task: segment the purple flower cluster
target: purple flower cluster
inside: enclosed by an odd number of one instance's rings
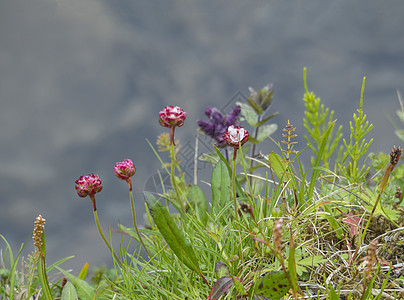
[[[197,123],[201,130],[207,135],[214,139],[217,143],[217,147],[225,147],[227,144],[222,135],[226,132],[227,128],[231,125],[237,125],[239,121],[238,117],[241,111],[241,107],[236,105],[229,115],[223,115],[217,108],[213,108],[209,106],[206,108],[205,113],[209,120],[210,121],[199,120]]]

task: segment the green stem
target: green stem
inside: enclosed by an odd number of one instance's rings
[[[238,219],[238,210],[236,192],[235,176],[236,170],[236,156],[237,150],[235,147],[234,149],[233,164],[232,181],[233,193],[234,199],[235,217],[237,221]]]
[[[42,289],[45,299],[49,300],[53,300],[54,299],[52,295],[47,276],[45,261],[45,257],[43,253],[41,252],[39,253],[38,268],[38,275]]]
[[[133,193],[131,187],[131,183],[130,186],[130,197],[132,212],[133,220],[133,224],[140,241],[140,242],[144,248],[150,258],[150,254],[144,243],[137,226],[136,218],[135,209],[133,198]]]
[[[94,214],[95,220],[97,227],[98,230],[102,238],[113,255],[120,265],[122,265],[122,263],[119,258],[114,251],[112,247],[104,235],[101,228],[98,217],[97,210],[94,210]]]
[[[175,191],[177,197],[178,203],[182,210],[185,212],[186,209],[185,209],[183,201],[181,199],[180,195],[175,179],[175,157],[174,144],[172,141],[170,150],[171,158],[171,177],[172,185]]]

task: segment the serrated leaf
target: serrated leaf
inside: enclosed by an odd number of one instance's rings
[[[200,187],[196,185],[192,185],[189,190],[189,194],[188,194],[191,205],[194,209],[199,220],[202,224],[206,226],[208,218],[207,217],[208,207],[208,203],[206,198],[205,195]]]
[[[277,129],[278,128],[277,124],[269,124],[267,125],[261,126],[258,131],[258,134],[256,139],[258,142],[262,142],[263,141],[268,137],[274,133]]]
[[[73,284],[76,290],[78,297],[82,300],[92,300],[95,298],[95,294],[96,294],[95,288],[91,287],[86,281],[80,279],[66,271],[56,266],[57,269],[67,277],[69,281]]]
[[[67,281],[68,282],[64,285],[61,296],[61,300],[77,300],[78,298],[78,296],[76,290],[74,286],[71,282]]]
[[[188,267],[192,270],[199,271],[199,264],[198,259],[194,252],[192,247],[178,227],[174,220],[165,206],[155,197],[150,193],[144,192],[145,198],[149,208],[152,217],[160,232],[163,236],[165,240],[172,250],[177,257]]]
[[[268,297],[273,300],[279,300],[290,290],[290,285],[285,273],[282,271],[271,272],[266,274],[265,276],[258,279],[255,284],[255,288],[254,293],[259,296]]]
[[[258,122],[258,115],[251,106],[246,103],[242,102],[237,102],[235,103],[241,107],[241,113],[244,117],[246,122],[251,126],[256,127],[256,126]]]
[[[211,206],[214,208],[219,206],[222,207],[230,201],[231,197],[230,186],[231,188],[231,181],[229,173],[227,168],[223,161],[219,161],[213,170],[211,178],[212,200]]]
[[[215,283],[207,299],[208,300],[216,300],[223,295],[230,289],[233,284],[233,281],[231,276],[226,276],[218,279]]]

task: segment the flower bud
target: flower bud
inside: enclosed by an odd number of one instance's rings
[[[135,173],[136,172],[136,168],[133,162],[129,159],[126,159],[122,162],[117,162],[114,168],[114,172],[115,174],[119,179],[128,181]]]
[[[227,144],[235,149],[238,149],[241,143],[241,146],[245,144],[247,142],[249,138],[249,134],[247,130],[240,126],[236,126],[232,125],[228,127],[227,131],[223,134],[223,138]]]
[[[93,196],[97,193],[101,191],[103,187],[100,179],[98,175],[94,174],[87,174],[89,175],[80,176],[80,178],[75,181],[76,185],[75,188],[77,192],[80,197]]]
[[[173,106],[169,105],[171,106],[166,106],[163,110],[159,112],[159,121],[160,125],[166,127],[170,128],[175,127],[180,127],[183,125],[187,115],[185,111],[181,108],[177,106]]]

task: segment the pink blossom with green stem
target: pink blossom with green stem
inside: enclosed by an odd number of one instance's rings
[[[175,127],[182,127],[187,116],[187,114],[181,107],[169,105],[159,112],[159,122],[161,126],[170,128],[170,141],[171,147],[170,151],[172,163],[171,161],[171,177],[172,185],[174,188],[177,198],[178,203],[185,212],[185,205],[181,198],[175,179],[175,153],[174,148],[175,144],[174,139],[174,133]]]
[[[175,145],[174,140],[174,133],[175,127],[182,127],[187,116],[187,113],[181,108],[177,106],[175,106],[169,105],[159,112],[159,122],[161,126],[170,128],[170,138],[171,144]]]
[[[233,162],[233,172],[232,177],[233,191],[235,211],[235,218],[238,218],[237,205],[236,193],[235,188],[235,180],[236,162],[236,158],[237,150],[248,141],[249,137],[249,134],[247,130],[240,126],[236,126],[232,125],[231,126],[230,125],[224,134],[223,133],[223,138],[226,143],[234,149]]]
[[[125,160],[121,162],[117,162],[115,165],[114,170],[115,175],[120,179],[126,181],[129,187],[130,199],[132,211],[133,220],[133,224],[139,238],[139,240],[147,253],[150,257],[150,254],[144,243],[137,226],[135,210],[134,202],[133,198],[132,185],[131,177],[135,174],[136,170],[136,168],[133,162],[129,159],[125,159]]]
[[[118,263],[122,265],[122,263],[103,233],[99,222],[95,198],[95,194],[101,192],[103,187],[101,180],[99,176],[95,174],[84,175],[79,177],[75,182],[76,183],[75,188],[79,197],[84,197],[89,196],[92,202],[95,221],[99,232],[102,238],[111,252],[114,256]]]

